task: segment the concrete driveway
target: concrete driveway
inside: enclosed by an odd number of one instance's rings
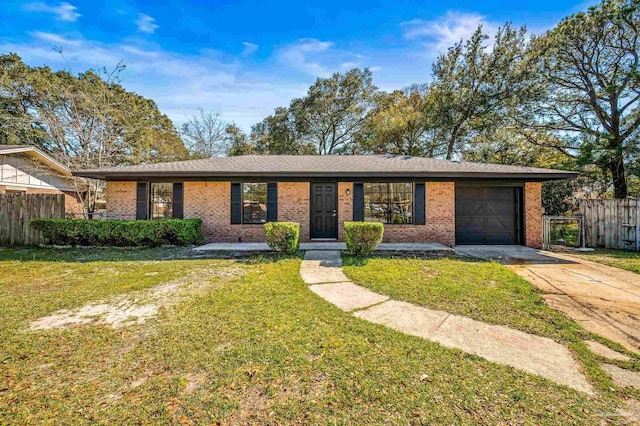
[[[629,350],[640,352],[640,275],[627,271],[588,261],[569,255],[542,251],[520,246],[457,246],[456,251],[459,255],[499,261],[540,289],[547,304],[571,317],[586,329],[621,344]]]

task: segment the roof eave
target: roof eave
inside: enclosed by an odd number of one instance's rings
[[[37,148],[33,146],[28,145],[26,146],[19,146],[15,148],[7,149],[3,149],[0,154],[10,154],[21,153],[26,154],[39,160],[43,163],[48,165],[56,170],[63,176],[69,177],[73,176],[72,172],[65,166],[44,152]]]
[[[182,171],[114,171],[89,170],[72,171],[74,176],[107,180],[114,180],[118,179],[125,180],[167,178],[230,178],[235,179],[243,177],[260,178],[297,178],[302,179],[307,178],[366,179],[387,177],[392,178],[439,178],[462,179],[466,178],[477,179],[514,179],[535,181],[567,179],[576,178],[580,173],[567,171],[549,172],[503,173],[491,172],[365,172],[332,172],[328,171],[318,172],[230,172]]]

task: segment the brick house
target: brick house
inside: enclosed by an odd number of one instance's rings
[[[456,244],[515,244],[536,247],[541,246],[541,182],[547,180],[573,178],[577,173],[558,170],[454,161],[394,155],[330,156],[247,156],[207,159],[77,171],[74,175],[107,180],[107,216],[120,219],[201,218],[206,239],[213,242],[264,242],[263,223],[270,221],[289,221],[301,223],[302,240],[342,240],[344,221],[374,221],[385,223],[384,240],[390,242],[437,242],[452,246]]]
[[[0,145],[0,194],[11,193],[38,194],[65,193],[65,212],[70,213],[81,214],[83,210],[81,201],[77,193],[72,174],[69,169],[36,147],[27,145]]]

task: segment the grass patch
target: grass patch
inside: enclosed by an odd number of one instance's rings
[[[580,235],[579,234],[580,229],[578,220],[574,219],[564,220],[556,219],[550,222],[550,244],[555,245],[559,244],[564,246],[577,247],[579,246]]]
[[[401,300],[495,324],[503,325],[556,340],[570,347],[581,363],[585,374],[600,391],[609,393],[614,385],[600,366],[598,357],[590,351],[584,342],[585,339],[594,339],[616,349],[620,346],[584,330],[573,320],[546,305],[537,289],[502,265],[494,262],[454,259],[450,258],[426,259],[393,258],[375,257],[367,260],[349,256],[344,258],[344,273],[355,282],[397,300]],[[620,395],[628,395],[627,391],[618,390]]]
[[[526,281],[498,263],[492,262],[463,260],[446,258],[434,259],[418,259],[377,257],[365,260],[354,257],[345,257],[344,262],[346,275],[359,284],[398,300],[402,300],[496,324],[504,325],[547,337],[564,338],[568,335],[573,335],[579,330],[579,326],[563,315],[545,305],[539,292]]]
[[[399,424],[418,423],[459,424],[596,424],[614,413],[616,401],[606,396],[590,397],[541,378],[354,318],[316,297],[299,278],[299,258],[256,258],[246,262],[207,259],[166,261],[96,260],[89,262],[50,260],[6,260],[0,262],[0,364],[4,373],[0,377],[0,424],[71,424],[190,423]],[[241,268],[243,275],[223,278],[213,275],[209,292],[197,294],[162,312],[156,321],[116,330],[100,326],[78,326],[63,330],[25,331],[28,321],[61,306],[78,306],[90,299],[155,285],[197,267]],[[165,268],[155,275],[145,275],[152,268]]]
[[[582,253],[578,252],[571,252],[570,255],[606,265],[623,269],[640,274],[640,252],[631,252],[622,250],[606,249],[600,249],[600,248],[593,252],[586,252]]]

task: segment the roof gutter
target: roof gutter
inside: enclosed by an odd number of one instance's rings
[[[354,179],[407,178],[449,178],[453,179],[468,178],[499,179],[547,180],[568,179],[577,177],[580,173],[564,171],[544,173],[507,173],[485,172],[384,172],[260,172],[229,172],[179,171],[111,171],[107,172],[98,170],[80,170],[71,172],[75,176],[108,180],[125,180],[171,178],[215,178],[219,180],[224,178],[235,179],[244,177],[259,178],[287,178],[306,179],[321,178]]]

